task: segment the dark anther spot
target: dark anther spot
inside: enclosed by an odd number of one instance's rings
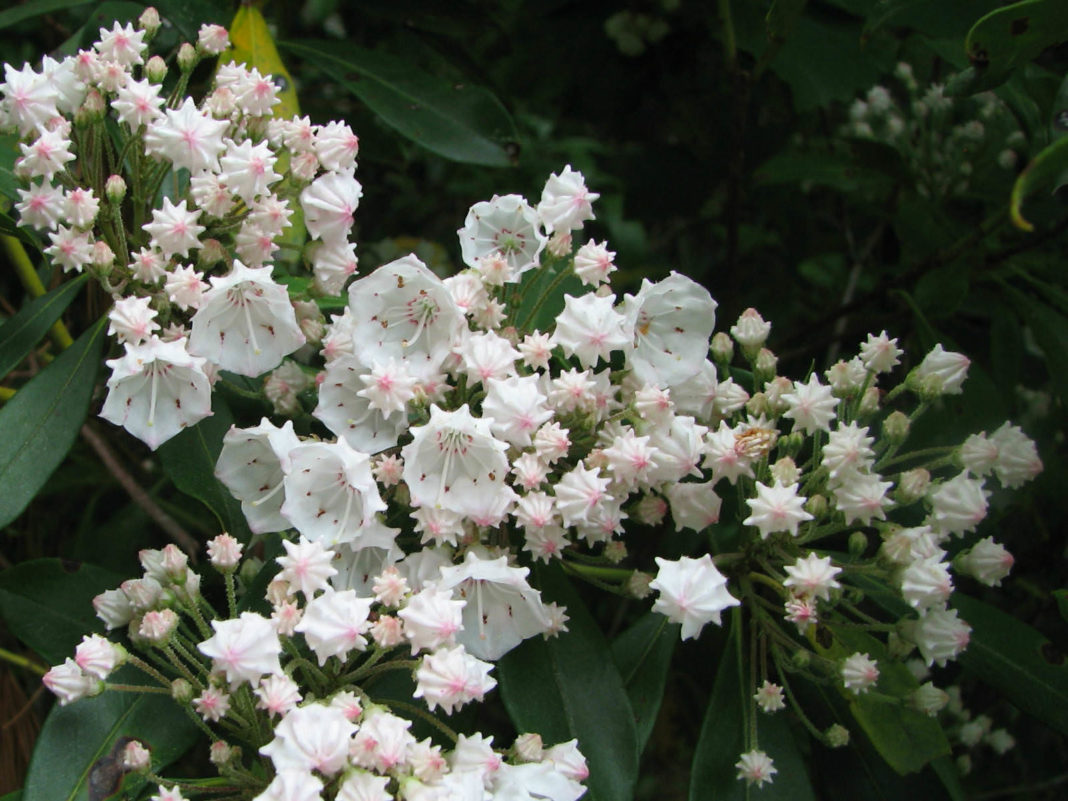
[[[1040,651],[1043,659],[1048,663],[1052,665],[1059,666],[1065,664],[1065,654],[1052,643],[1046,642],[1041,646]]]
[[[1010,28],[1010,32],[1012,36],[1018,36],[1028,31],[1030,26],[1030,21],[1028,17],[1021,17],[1012,21]]]

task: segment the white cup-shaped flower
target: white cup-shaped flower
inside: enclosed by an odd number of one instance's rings
[[[340,708],[318,703],[313,703],[290,710],[274,729],[274,739],[260,749],[260,754],[269,757],[280,774],[289,771],[317,771],[326,776],[334,775],[346,767],[351,739],[358,727],[348,719]]]
[[[540,228],[541,221],[536,211],[519,195],[512,194],[494,197],[490,200],[474,204],[469,211],[463,228],[457,231],[460,240],[463,262],[474,269],[482,258],[499,254],[508,264],[511,270],[507,281],[518,281],[520,275],[538,264],[541,252],[547,244],[547,238]]]
[[[456,635],[457,641],[466,647],[467,651],[478,658],[493,661],[498,659],[525,639],[546,632],[550,627],[551,621],[538,591],[533,589],[526,580],[528,569],[508,566],[506,557],[485,560],[474,551],[469,551],[462,565],[442,568],[439,586],[453,591],[454,596],[468,601],[463,611],[463,630]]]
[[[224,369],[247,376],[257,376],[277,366],[283,358],[305,343],[305,337],[300,328],[286,289],[272,280],[270,267],[249,268],[236,259],[229,275],[210,278],[212,286],[203,296],[201,304],[193,318],[190,339],[190,352],[204,356]]]
[[[385,511],[386,505],[379,494],[371,469],[369,455],[351,448],[343,439],[333,443],[308,443],[292,450],[289,455],[289,469],[285,478],[286,499],[280,512],[308,539],[322,542],[327,548],[342,542],[357,542],[376,512]]]
[[[200,652],[212,658],[216,667],[224,671],[232,688],[244,681],[255,685],[263,675],[282,673],[279,657],[281,646],[274,624],[269,620],[255,613],[245,611],[239,618],[227,620],[212,620],[215,635],[197,646]]]
[[[186,427],[211,414],[210,383],[203,369],[206,359],[188,354],[185,338],[166,343],[154,335],[141,344],[126,343],[126,355],[106,363],[113,372],[107,383],[109,392],[100,413],[101,417],[124,428],[154,450]]]
[[[264,417],[259,425],[248,429],[231,428],[223,438],[223,446],[216,464],[215,475],[242,504],[242,510],[252,531],[256,533],[282,531],[291,527],[291,523],[279,512],[284,499],[284,465],[288,464],[288,454],[301,444],[293,429],[293,421],[287,421],[280,429]]]

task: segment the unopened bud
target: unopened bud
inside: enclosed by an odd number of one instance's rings
[[[650,593],[649,586],[654,576],[639,571],[635,571],[628,577],[626,585],[627,592],[634,598],[641,599],[647,597]]]
[[[185,583],[188,564],[188,558],[186,554],[174,544],[168,544],[162,550],[161,568],[168,577],[177,584]]]
[[[755,392],[746,403],[745,407],[750,416],[755,417],[759,417],[767,415],[769,411],[769,406],[767,397],[764,392]]]
[[[199,60],[199,56],[194,46],[188,43],[183,43],[179,49],[177,57],[177,62],[182,72],[185,73],[191,72]]]
[[[627,550],[625,544],[621,541],[617,540],[613,540],[605,544],[604,553],[604,557],[613,564],[618,564],[624,560],[627,556]]]
[[[859,557],[864,554],[868,547],[868,536],[863,532],[858,530],[853,532],[848,539],[848,547],[849,553],[855,557]]]
[[[144,68],[144,74],[148,81],[153,84],[162,84],[167,74],[168,70],[166,62],[159,55],[150,57]]]
[[[193,698],[193,688],[190,682],[182,678],[177,678],[172,681],[171,686],[171,695],[173,699],[179,703],[188,703]]]
[[[210,238],[203,241],[200,246],[198,256],[198,268],[205,270],[224,261],[227,257],[228,253],[224,245],[218,239]]]
[[[774,479],[783,486],[790,486],[798,483],[801,474],[799,469],[792,458],[786,456],[779,459],[770,467],[770,471]]]
[[[240,750],[223,741],[215,741],[210,748],[210,760],[216,767],[222,767],[231,762],[235,755],[235,751]]]
[[[115,255],[110,246],[104,240],[98,240],[93,244],[92,264],[100,270],[101,274],[106,274],[114,263]]]
[[[845,747],[850,742],[850,734],[848,729],[841,725],[836,723],[831,725],[824,733],[824,738],[827,745],[832,748],[838,748]]]
[[[805,649],[799,649],[791,655],[790,661],[796,669],[805,669],[811,664],[811,652]]]
[[[133,740],[126,744],[123,750],[122,765],[123,769],[128,772],[141,773],[147,773],[151,766],[151,754],[141,741]]]
[[[775,377],[777,365],[777,358],[773,352],[766,348],[761,348],[756,357],[754,364],[754,371],[757,384],[760,385],[769,381]]]
[[[525,733],[516,738],[514,745],[514,750],[517,760],[521,762],[538,762],[542,761],[544,754],[543,742],[541,736],[536,733]]]
[[[860,401],[858,408],[858,416],[863,417],[869,417],[878,411],[881,394],[877,387],[868,387],[865,391]]]
[[[138,28],[142,30],[147,34],[145,38],[147,40],[154,36],[161,26],[161,20],[158,11],[153,7],[150,6],[145,8],[138,20]]]
[[[551,255],[560,258],[570,254],[572,247],[572,237],[570,231],[558,231],[553,234],[547,245],[547,249]]]
[[[239,563],[242,555],[242,546],[237,539],[224,532],[208,542],[207,547],[210,563],[218,570],[224,573],[233,571]]]
[[[900,475],[896,494],[903,503],[911,503],[925,496],[930,485],[931,475],[925,468],[916,468],[904,472]]]
[[[889,440],[892,445],[899,445],[904,442],[909,433],[910,427],[910,422],[908,417],[902,411],[894,411],[883,421],[883,435]]]
[[[915,649],[915,645],[895,632],[890,632],[887,636],[887,648],[893,658],[898,661],[902,661]]]
[[[793,382],[782,376],[777,376],[766,384],[764,391],[767,401],[767,408],[770,413],[777,416],[786,412],[789,408],[789,403],[785,400],[785,396],[793,391]]]
[[[167,642],[180,622],[177,615],[172,609],[151,610],[145,614],[138,629],[139,635],[152,643],[161,645]]]
[[[780,436],[777,441],[777,451],[781,456],[795,458],[805,444],[805,437],[803,432],[797,431],[786,435]]]
[[[826,497],[820,494],[815,494],[808,498],[804,505],[806,511],[818,520],[826,515],[828,507],[828,503]]]
[[[313,301],[293,301],[292,304],[295,312],[298,325],[305,336],[309,344],[319,345],[325,332],[325,321],[318,304]]]
[[[711,352],[714,360],[719,366],[728,366],[734,357],[734,343],[728,334],[722,331],[716,333],[712,338],[710,345]]]
[[[99,91],[92,89],[87,93],[85,100],[75,113],[74,121],[77,126],[83,127],[99,121],[103,120],[107,110],[107,105]]]
[[[125,197],[127,190],[127,184],[121,175],[113,174],[107,180],[105,186],[105,195],[111,203],[117,205],[121,203]]]

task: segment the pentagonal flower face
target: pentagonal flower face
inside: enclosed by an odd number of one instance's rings
[[[190,348],[192,352],[206,357],[224,369],[247,376],[257,376],[277,366],[284,357],[304,344],[305,338],[298,325],[294,311],[285,288],[273,281],[270,267],[252,269],[235,260],[231,273],[224,277],[212,277],[212,289],[204,294],[201,306],[193,318]]]
[[[139,345],[126,344],[126,354],[122,358],[106,362],[114,371],[108,381],[109,392],[100,414],[105,419],[122,427],[154,449],[190,425],[211,414],[210,388],[208,378],[203,369],[204,359],[192,356],[185,350],[185,338],[172,342],[164,342],[154,335],[146,342]]]
[[[462,515],[470,514],[478,505],[478,496],[501,490],[508,471],[508,463],[504,453],[508,446],[490,433],[491,420],[474,418],[465,404],[454,412],[445,412],[435,405],[431,405],[431,420],[425,425],[412,429],[413,439],[401,452],[405,463],[403,475],[410,492],[413,505],[441,507]]]
[[[383,511],[386,507],[380,496],[372,474],[368,455],[354,450],[342,440],[332,444],[314,443],[303,445],[291,451],[289,469],[285,478],[286,500],[280,511],[308,540],[321,541],[326,548],[344,542],[356,542],[377,511]]]
[[[464,263],[471,267],[476,267],[480,259],[498,254],[508,263],[510,270],[509,281],[517,281],[522,273],[538,264],[540,255],[548,240],[540,228],[540,221],[537,213],[520,195],[495,196],[491,201],[477,203],[470,209],[463,228],[458,231]]]

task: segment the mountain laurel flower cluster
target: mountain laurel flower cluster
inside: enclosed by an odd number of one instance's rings
[[[570,165],[549,178],[536,205],[516,193],[476,202],[457,233],[464,269],[444,279],[411,253],[360,276],[350,234],[363,189],[355,177],[358,139],[345,124],[272,117],[278,90],[270,78],[225,58],[225,30],[207,25],[174,93],[164,94],[161,71],[146,60],[150,29],[116,26],[91,49],[59,63],[5,69],[0,120],[22,139],[20,220],[51,241],[47,253],[66,272],[88,271],[113,296],[109,332],[117,339],[101,415],[155,448],[212,413],[212,392],[223,383],[260,399],[267,416],[236,422],[222,440],[214,475],[240,504],[257,546],[276,548],[261,568],[228,533],[208,543],[208,554],[226,589],[226,616],[201,593],[201,579],[175,547],[141,554],[145,574],[95,599],[97,615],[128,647],[94,634],[44,680],[63,705],[108,690],[168,692],[212,739],[212,760],[238,797],[257,799],[578,799],[589,771],[575,741],[545,748],[528,733],[502,754],[486,735],[455,735],[441,720],[494,692],[496,662],[528,638],[568,636],[566,609],[540,596],[545,575],[565,575],[619,595],[646,597],[684,641],[721,625],[751,659],[742,674],[751,718],[785,709],[829,748],[849,742],[848,727],[817,728],[792,689],[801,680],[829,688],[857,707],[891,698],[905,716],[937,714],[942,690],[923,679],[967,649],[971,628],[950,602],[960,580],[999,585],[1013,565],[1005,545],[977,532],[995,489],[1019,487],[1043,469],[1034,443],[1013,423],[943,447],[910,450],[910,427],[928,407],[962,391],[970,361],[941,347],[910,357],[887,332],[871,333],[850,358],[796,379],[778,375],[769,322],[751,308],[725,331],[716,331],[717,304],[706,288],[675,272],[618,296],[610,284],[615,253],[581,233],[598,197]],[[737,778],[761,788],[778,773],[752,725],[746,727]],[[196,60],[221,53],[212,90],[198,101],[181,94]],[[406,671],[416,688],[408,701],[377,694],[373,680],[389,670]],[[675,533],[642,540],[643,562],[627,554],[632,531],[661,524]],[[413,719],[435,721],[448,745],[411,734]],[[174,799],[193,788],[161,780],[160,798]],[[286,234],[298,209],[311,242]],[[296,240],[303,263],[279,261]],[[139,670],[150,686],[113,681]],[[116,153],[104,126],[118,132],[123,158]]]

